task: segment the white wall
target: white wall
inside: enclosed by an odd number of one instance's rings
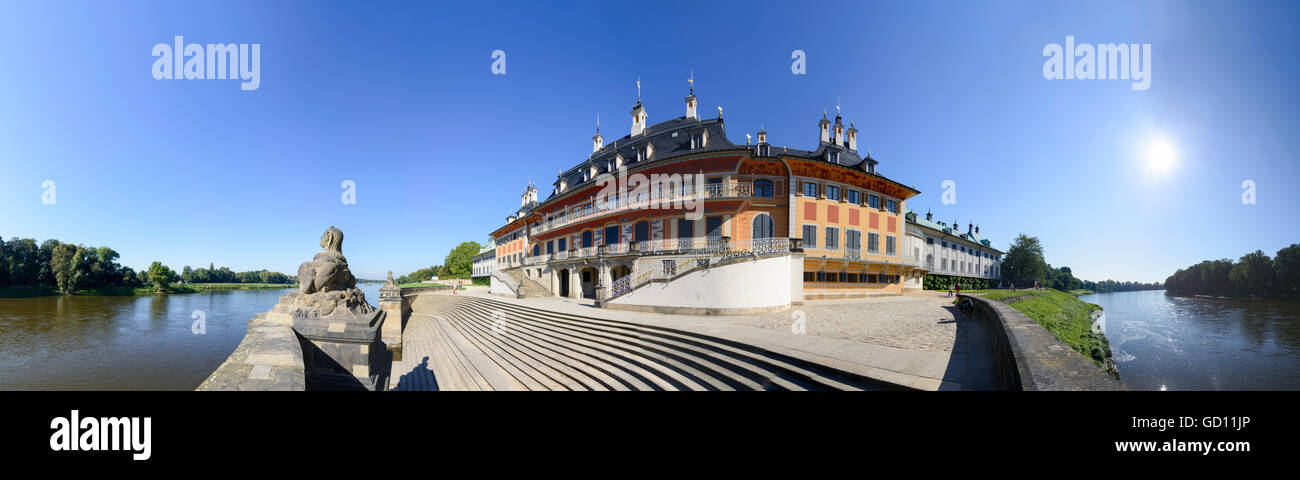
[[[791,256],[786,255],[756,260],[752,260],[692,272],[668,283],[651,283],[610,302],[617,304],[697,308],[736,309],[789,306],[791,295]]]

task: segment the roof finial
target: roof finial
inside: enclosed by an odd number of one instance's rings
[[[836,107],[837,113],[837,117],[840,116],[841,107],[840,106],[840,97],[837,96],[837,102]]]
[[[690,95],[694,95],[693,90],[693,82],[694,84],[693,75],[693,69],[691,69],[690,73],[690,77],[688,81],[690,85]]]
[[[721,105],[717,106],[718,113],[718,117],[721,118],[722,116],[723,109]]]
[[[636,82],[637,90],[637,104],[641,103],[641,83],[638,75]]]
[[[597,135],[599,133],[600,117],[599,112],[597,113],[596,122],[596,131]]]

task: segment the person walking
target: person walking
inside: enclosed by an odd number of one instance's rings
[[[956,294],[959,295],[960,295],[961,289],[961,285],[962,284],[958,283],[956,285]]]

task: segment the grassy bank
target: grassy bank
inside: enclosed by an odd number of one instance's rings
[[[1003,302],[1040,324],[1055,336],[1075,350],[1090,358],[1117,378],[1118,373],[1111,358],[1111,350],[1105,336],[1093,332],[1092,327],[1093,321],[1092,312],[1102,310],[1097,305],[1079,300],[1074,294],[1052,289],[1041,290],[997,290],[982,294],[984,298]]]
[[[297,284],[229,283],[207,283],[203,284],[188,284],[168,287],[164,292],[170,294],[180,294],[218,291],[272,289],[281,289],[296,288]],[[152,295],[157,293],[156,288],[150,286],[140,287],[111,286],[80,289],[73,291],[71,295],[104,296],[119,296]],[[25,298],[63,295],[56,287],[42,286],[20,286],[18,287],[0,287],[0,298]]]

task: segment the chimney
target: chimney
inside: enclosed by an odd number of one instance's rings
[[[646,120],[647,114],[641,102],[640,95],[640,89],[641,87],[639,77],[636,83],[637,87],[637,102],[632,109],[631,114],[633,117],[633,124],[631,128],[631,135],[634,136],[644,133],[646,129]]]
[[[646,129],[646,121],[647,113],[639,100],[631,112],[633,119],[633,123],[631,129],[631,135],[635,136],[644,133]]]
[[[698,103],[693,91],[693,72],[689,81],[690,83],[690,88],[689,95],[685,97],[686,107],[686,118],[691,119],[698,120],[698,116],[697,111]]]
[[[969,223],[968,224],[968,232],[966,233],[971,233],[973,229],[973,224]]]
[[[830,123],[826,118],[826,113],[824,110],[823,114],[823,118],[819,121],[820,139],[819,141],[822,143],[829,143],[830,139],[830,133],[829,129]]]
[[[979,234],[979,226],[975,226],[975,233],[978,234]]]
[[[848,146],[849,150],[856,152],[857,150],[857,140],[856,135],[858,131],[854,126],[851,120],[849,129],[846,131],[847,135]]]
[[[759,132],[758,130],[757,134],[758,142],[761,143],[766,143],[767,141],[766,136],[767,138],[767,133],[764,128],[765,127],[761,127]]]
[[[837,115],[834,126],[834,143],[837,145],[844,145],[844,127],[842,123],[842,118],[837,110]]]

